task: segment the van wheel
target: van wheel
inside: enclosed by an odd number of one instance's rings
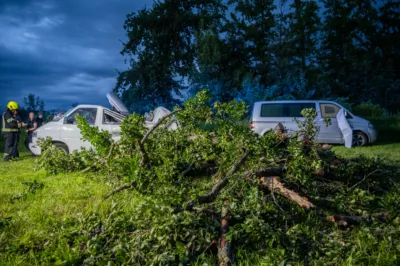
[[[63,151],[65,154],[69,154],[69,152],[68,148],[65,144],[61,143],[53,143],[55,147],[59,150]]]
[[[359,132],[353,132],[352,145],[353,147],[357,147],[366,146],[368,143],[368,139],[366,135],[362,132],[357,131]]]

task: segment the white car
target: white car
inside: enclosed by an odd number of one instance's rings
[[[77,122],[74,116],[79,115],[85,117],[89,124],[97,127],[101,130],[105,130],[109,132],[114,140],[117,141],[120,139],[121,129],[121,123],[125,116],[129,115],[129,111],[118,97],[112,92],[106,95],[112,107],[111,109],[96,105],[79,105],[65,113],[63,116],[56,120],[45,124],[33,132],[32,142],[29,145],[30,151],[36,155],[41,155],[41,149],[36,142],[41,138],[51,137],[54,145],[59,149],[68,154],[74,151],[80,151],[82,147],[89,148],[93,146],[87,141],[83,141],[80,130],[77,126]],[[172,112],[163,107],[159,107],[154,110],[154,116],[150,119],[146,119],[145,126],[148,128],[152,128],[157,121]],[[166,127],[170,130],[175,130],[178,126],[176,122],[172,120]]]

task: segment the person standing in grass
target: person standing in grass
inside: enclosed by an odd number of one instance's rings
[[[19,108],[18,104],[14,101],[10,101],[7,105],[6,109],[2,115],[2,134],[5,140],[5,145],[3,158],[5,162],[9,162],[12,157],[12,155],[14,147],[14,143],[15,133],[19,131],[19,128],[21,128],[21,123],[18,122],[14,117],[14,116]]]
[[[36,117],[37,127],[41,127],[43,123],[43,112],[39,112],[37,119]]]
[[[25,141],[25,145],[30,152],[29,143],[33,142],[32,141],[33,131],[37,129],[38,127],[37,121],[35,120],[35,116],[33,112],[30,112],[29,115],[29,120],[27,124],[26,123],[27,127],[26,133],[27,135]],[[33,157],[35,156],[31,151],[31,156]]]
[[[20,137],[20,135],[21,131],[19,127],[18,132],[13,133],[15,134],[14,139],[14,143],[12,155],[13,158],[19,158],[19,153],[18,148]],[[15,119],[23,126],[24,126],[22,119],[18,113],[17,111],[14,116]]]

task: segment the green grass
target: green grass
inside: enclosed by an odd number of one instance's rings
[[[59,264],[64,260],[72,261],[76,253],[67,247],[67,242],[58,236],[64,234],[67,229],[76,228],[79,223],[79,218],[83,215],[94,212],[104,216],[113,209],[113,200],[123,202],[125,212],[130,214],[134,205],[141,201],[132,191],[120,193],[111,200],[103,201],[103,197],[118,184],[109,183],[107,178],[90,174],[84,175],[78,173],[72,174],[49,175],[42,171],[34,171],[35,161],[25,151],[20,161],[5,163],[0,161],[0,246],[6,247],[9,252],[0,253],[0,265],[47,265],[55,263],[49,260],[53,255],[60,259]],[[379,250],[371,250],[370,246],[362,244],[372,241],[367,233],[357,229],[354,233],[354,241],[361,243],[359,247],[354,247],[354,257],[371,256],[371,265],[376,265],[376,261],[393,261],[393,256],[396,256],[396,247],[390,247],[390,241],[385,238],[379,245]],[[351,157],[362,155],[371,156],[381,156],[387,158],[400,160],[400,143],[392,143],[349,149],[335,145],[334,150],[342,156]],[[279,265],[279,255],[272,248],[267,255],[241,254],[239,249],[238,254],[239,265]],[[26,198],[11,201],[12,197],[24,192],[26,187],[22,182],[31,182],[36,181],[44,184],[44,188],[34,194],[28,193]],[[353,265],[358,264],[352,262],[353,258],[349,257],[346,261],[337,262],[337,265]],[[58,243],[46,250],[45,246],[54,238],[58,238]],[[10,218],[8,225],[4,225],[8,218]],[[202,261],[199,265],[204,265]]]
[[[81,215],[92,212],[96,212],[102,214],[112,208],[112,201],[103,201],[103,197],[114,188],[116,184],[110,184],[103,178],[90,175],[72,174],[48,175],[43,171],[34,172],[35,161],[25,152],[19,161],[7,163],[0,162],[0,246],[9,244],[10,251],[16,248],[21,249],[37,249],[38,253],[29,252],[18,256],[0,253],[0,265],[29,265],[34,264],[49,236],[61,234],[64,226],[73,226]],[[24,192],[26,187],[22,182],[31,182],[36,181],[44,184],[44,188],[34,194],[28,193],[26,198],[11,201],[12,197]],[[125,201],[128,206],[134,204],[137,199],[130,193],[122,193],[115,198]],[[64,252],[64,257],[68,257],[69,250],[63,245],[53,252]],[[2,222],[6,221],[11,218],[10,223],[3,232]]]
[[[398,143],[382,143],[374,145],[363,147],[359,147],[348,149],[343,146],[334,146],[333,150],[338,154],[347,157],[356,157],[362,155],[369,157],[373,157],[378,156],[384,158],[393,160],[400,161],[400,142]]]

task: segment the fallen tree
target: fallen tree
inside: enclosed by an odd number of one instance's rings
[[[235,260],[235,250],[240,247],[246,251],[263,252],[268,249],[268,245],[280,245],[291,254],[297,254],[299,261],[309,259],[312,251],[301,253],[296,245],[315,247],[322,231],[332,230],[325,218],[340,225],[358,225],[365,216],[364,212],[376,213],[372,207],[380,204],[389,190],[396,188],[396,180],[378,177],[394,176],[397,170],[381,161],[364,158],[345,160],[336,156],[329,145],[320,145],[313,141],[319,129],[313,123],[317,112],[311,108],[303,110],[304,121],[299,122],[299,132],[290,137],[281,125],[264,136],[255,135],[246,125],[238,123],[246,113],[246,107],[240,102],[207,104],[210,98],[207,91],[203,91],[161,121],[153,129],[146,131],[143,117],[133,114],[123,121],[121,139],[116,143],[103,132],[95,132],[81,119],[79,124],[85,139],[95,144],[96,152],[86,150],[62,160],[50,149],[40,160],[43,167],[51,172],[55,166],[66,171],[82,171],[106,176],[115,183],[120,183],[105,196],[105,200],[118,202],[124,190],[141,195],[144,202],[135,207],[133,212],[120,214],[126,218],[127,227],[122,226],[112,230],[102,225],[96,234],[96,242],[118,245],[123,239],[133,252],[126,252],[126,261],[137,264],[189,264],[201,257],[208,255],[218,260],[219,265],[231,265]],[[117,251],[105,248],[82,252],[85,258],[99,258],[103,262],[118,258]],[[174,132],[162,127],[172,119],[173,114],[182,126]],[[126,228],[132,231],[132,238],[125,240]],[[327,251],[318,245],[318,255]],[[102,222],[120,221],[114,217]],[[341,239],[333,239],[333,243],[344,243]],[[88,239],[93,239],[92,234],[86,233]],[[67,167],[67,163],[76,167]],[[304,229],[310,227],[318,230]]]

